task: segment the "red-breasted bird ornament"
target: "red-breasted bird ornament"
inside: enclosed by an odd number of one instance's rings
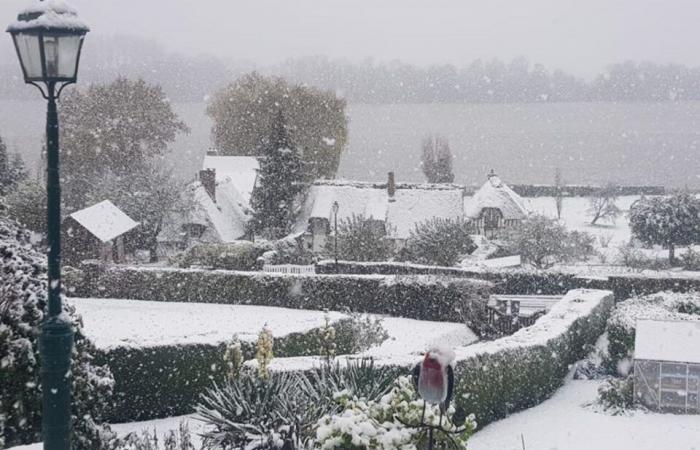
[[[439,347],[433,347],[425,353],[424,359],[413,368],[413,380],[419,395],[426,403],[439,405],[441,416],[446,412],[452,399],[454,387],[454,376],[453,367],[455,359],[455,354],[451,349]]]

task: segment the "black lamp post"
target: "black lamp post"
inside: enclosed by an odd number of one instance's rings
[[[336,274],[339,272],[338,263],[338,223],[337,218],[339,207],[338,201],[334,201],[332,208],[334,216],[334,247],[335,269]]]
[[[90,28],[78,18],[76,11],[60,1],[41,1],[20,12],[16,21],[7,28],[13,39],[26,83],[34,85],[48,102],[46,131],[47,145],[47,172],[46,176],[48,213],[47,217],[48,251],[48,312],[43,323],[40,339],[42,395],[42,434],[45,450],[70,450],[70,443],[71,381],[70,376],[71,355],[73,344],[73,333],[70,322],[62,313],[60,269],[60,224],[59,131],[56,101],[64,87],[76,82],[78,65],[84,36]]]

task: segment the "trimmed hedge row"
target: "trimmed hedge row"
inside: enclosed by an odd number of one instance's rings
[[[191,413],[201,394],[214,383],[222,383],[226,378],[228,369],[224,357],[226,343],[213,344],[183,344],[148,347],[118,347],[107,349],[100,349],[95,358],[99,364],[107,364],[112,371],[115,381],[113,404],[107,420],[114,423],[174,416]],[[323,353],[319,327],[303,333],[296,333],[274,338],[274,352],[276,357],[286,357],[318,355]],[[342,319],[333,324],[336,331],[336,351],[340,353],[354,353],[352,319]],[[244,359],[253,359],[255,354],[255,342],[240,341]]]
[[[494,283],[494,293],[508,295],[562,295],[572,289],[600,289],[613,291],[617,302],[631,297],[663,291],[682,292],[700,291],[700,276],[677,274],[640,275],[642,274],[615,275],[604,278],[587,278],[568,273],[520,270],[484,271],[470,271],[455,267],[444,267],[399,263],[363,263],[348,261],[338,261],[338,273],[351,274],[416,275],[421,274],[442,275],[457,278],[469,278],[486,280]],[[333,261],[324,260],[316,265],[317,273],[328,274],[335,273],[335,266]]]
[[[565,197],[586,197],[590,196],[601,189],[601,186],[585,185],[566,185],[560,188],[554,185],[509,185],[518,195],[525,197],[553,197],[557,195],[558,188],[562,190]],[[642,195],[665,195],[666,191],[663,186],[639,185],[638,186],[631,185],[627,186],[615,186],[617,196]]]
[[[84,297],[123,298],[159,301],[245,304],[319,310],[326,309],[338,311],[352,310],[356,312],[382,314],[424,320],[449,321],[460,321],[464,310],[476,300],[480,302],[488,298],[492,287],[491,283],[478,280],[419,275],[406,277],[341,275],[332,276],[306,275],[266,274],[256,272],[216,271],[189,269],[144,269],[119,267],[109,269],[91,276],[87,276],[74,295]]]

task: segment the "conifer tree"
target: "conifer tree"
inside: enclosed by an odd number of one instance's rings
[[[252,231],[270,238],[280,238],[287,234],[291,228],[294,218],[294,205],[296,197],[303,190],[303,164],[300,156],[290,137],[282,112],[278,111],[277,115],[273,122],[270,135],[264,145],[264,155],[261,159],[258,174],[258,183],[252,195],[251,204],[254,212],[251,222]]]

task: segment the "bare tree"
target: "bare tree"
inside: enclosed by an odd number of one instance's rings
[[[561,215],[563,204],[563,194],[564,186],[561,169],[558,166],[555,170],[554,185],[555,183],[555,201],[558,219],[561,219]]]
[[[455,180],[452,166],[452,155],[447,138],[439,135],[430,135],[423,139],[421,164],[423,171],[429,183],[451,183]]]
[[[617,199],[618,187],[615,185],[610,183],[605,186],[595,191],[589,198],[589,206],[588,213],[592,216],[591,225],[595,225],[600,220],[607,220],[613,222],[622,212],[616,204]]]

